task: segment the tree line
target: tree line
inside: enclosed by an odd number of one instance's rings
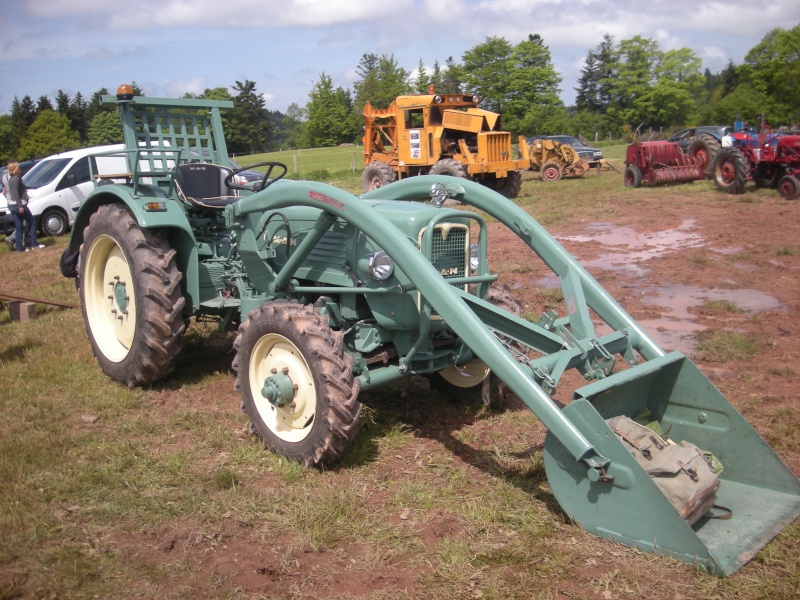
[[[788,29],[775,28],[747,53],[741,66],[730,62],[719,74],[703,70],[700,58],[690,48],[662,51],[657,41],[639,36],[618,41],[608,33],[585,57],[577,85],[575,106],[566,106],[560,98],[562,79],[553,64],[550,51],[541,35],[533,34],[515,45],[502,37],[490,37],[463,53],[459,63],[452,56],[429,67],[421,60],[413,71],[398,64],[393,55],[363,54],[356,68],[357,78],[352,89],[335,86],[331,76],[323,72],[313,84],[306,105],[291,104],[285,113],[268,110],[253,81],[235,82],[231,88],[217,87],[191,97],[233,101],[234,108],[223,115],[229,151],[234,154],[249,154],[285,147],[324,147],[359,141],[363,128],[362,109],[368,99],[375,108],[385,108],[397,95],[426,92],[430,86],[442,93],[470,92],[482,96],[481,107],[502,114],[503,127],[516,135],[568,133],[592,139],[597,136],[631,140],[638,136],[664,134],[684,126],[696,124],[732,124],[735,120],[793,127],[800,123],[800,24]],[[72,97],[59,90],[54,103],[47,97],[14,99],[9,115],[0,115],[0,161],[40,157],[74,148],[122,142],[121,124],[114,105],[102,105],[99,99],[109,91],[103,87],[86,100],[79,91]],[[144,96],[144,91],[133,82],[134,93]]]

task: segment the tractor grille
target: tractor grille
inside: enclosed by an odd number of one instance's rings
[[[444,279],[452,279],[467,276],[469,267],[469,229],[466,225],[456,224],[441,224],[435,226],[432,243],[432,252],[429,260]],[[420,232],[418,242],[422,248],[423,235],[427,228],[423,228]],[[467,286],[465,284],[462,288],[466,290]]]
[[[503,162],[510,161],[512,158],[510,154],[511,144],[510,132],[487,132],[480,135],[479,144],[479,153],[482,157],[485,156],[488,162]],[[484,147],[480,144],[481,141],[485,143]]]
[[[461,225],[439,225],[435,227],[433,237],[431,263],[444,278],[448,279],[466,276],[469,258],[469,252],[468,227]],[[419,242],[422,243],[422,235],[425,229],[420,232]]]

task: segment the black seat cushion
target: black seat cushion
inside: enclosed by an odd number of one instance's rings
[[[231,168],[205,163],[186,163],[177,166],[174,180],[178,197],[182,200],[198,208],[209,210],[223,210],[225,206],[238,200],[239,196],[232,190],[225,185],[225,180],[232,172]]]

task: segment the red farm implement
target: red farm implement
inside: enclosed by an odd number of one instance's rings
[[[624,175],[624,180],[627,187],[639,187],[644,184],[650,186],[671,183],[689,182],[706,178],[707,162],[707,154],[698,153],[693,156],[684,154],[677,143],[665,141],[652,141],[650,142],[637,142],[628,146],[626,154],[626,167]]]

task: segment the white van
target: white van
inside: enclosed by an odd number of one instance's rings
[[[67,232],[80,205],[89,193],[95,189],[95,184],[92,180],[93,175],[121,174],[128,170],[122,144],[118,144],[73,150],[54,155],[41,160],[23,176],[23,181],[28,189],[30,210],[36,219],[43,236],[60,236]],[[6,198],[0,193],[0,223],[7,230],[9,222],[13,229],[13,217],[8,208]],[[112,156],[93,156],[108,152],[119,152]]]

